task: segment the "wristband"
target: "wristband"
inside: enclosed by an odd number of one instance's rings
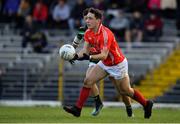
[[[73,44],[78,45],[82,42],[82,39],[80,39],[76,36],[73,41]]]

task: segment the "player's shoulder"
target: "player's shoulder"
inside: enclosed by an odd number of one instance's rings
[[[113,35],[113,33],[108,27],[104,26],[103,27],[103,31],[107,32],[108,35]]]
[[[92,31],[89,29],[86,30],[84,35],[90,35]]]

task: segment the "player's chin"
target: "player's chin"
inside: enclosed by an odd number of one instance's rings
[[[93,27],[89,24],[87,24],[87,27],[90,29]]]

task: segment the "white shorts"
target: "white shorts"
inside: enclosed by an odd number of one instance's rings
[[[121,79],[128,75],[128,63],[126,57],[122,62],[116,65],[112,66],[107,66],[102,63],[102,61],[98,62],[97,64],[104,70],[110,75],[108,76],[114,77],[116,79]]]
[[[90,61],[88,66],[90,67],[94,67],[97,63],[91,62]]]

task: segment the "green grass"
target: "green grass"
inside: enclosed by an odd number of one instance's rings
[[[84,108],[82,112],[81,117],[77,118],[65,112],[64,112],[62,108],[54,107],[26,107],[4,107],[0,106],[0,123],[180,123],[180,109],[164,109],[157,108],[153,109],[153,116],[149,119],[144,119],[143,116],[143,111],[141,108],[135,109],[134,110],[135,117],[133,118],[128,118],[126,115],[124,108],[120,107],[121,108],[103,108],[103,109],[99,116],[95,117],[94,117],[90,115],[92,108]]]

